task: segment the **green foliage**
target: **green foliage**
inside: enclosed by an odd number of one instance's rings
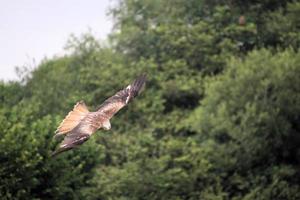
[[[92,141],[87,144],[79,154],[74,152],[73,154],[61,157],[56,159],[50,158],[50,149],[54,148],[52,136],[58,122],[58,117],[46,116],[40,119],[34,118],[34,106],[27,103],[20,102],[18,106],[12,107],[10,111],[1,110],[1,123],[0,158],[1,162],[0,175],[0,194],[3,199],[59,199],[63,198],[70,199],[80,199],[80,188],[85,187],[87,182],[91,177],[90,171],[97,163],[99,155],[99,146]]]
[[[253,51],[245,60],[235,59],[230,59],[228,69],[221,76],[211,79],[207,85],[206,95],[200,106],[186,122],[192,125],[192,129],[199,133],[199,139],[206,143],[206,138],[213,138],[216,143],[215,149],[222,153],[223,158],[231,162],[220,162],[220,157],[211,157],[215,163],[215,170],[223,169],[224,181],[232,181],[232,186],[238,189],[227,188],[232,195],[244,195],[250,191],[256,195],[262,192],[266,196],[261,199],[297,199],[299,191],[297,183],[300,177],[296,167],[300,160],[296,157],[300,153],[299,122],[300,103],[299,99],[300,85],[299,79],[300,73],[299,54],[289,50],[273,55],[267,50]],[[291,189],[279,194],[276,190],[283,189],[287,183]],[[257,176],[266,179],[265,181],[257,180]],[[245,184],[247,179],[252,181]],[[283,184],[279,188],[276,184]]]
[[[17,82],[9,82],[9,84],[3,83],[5,82],[0,82],[0,104],[2,109],[8,108],[16,104],[22,99],[24,95],[23,88],[21,84]]]
[[[45,60],[35,69],[25,74],[20,82],[0,82],[0,195],[2,199],[197,199],[300,199],[300,175],[298,171],[300,150],[299,124],[300,102],[300,74],[299,33],[300,1],[284,1],[266,0],[258,1],[174,0],[121,0],[110,10],[115,22],[115,28],[106,44],[99,43],[89,32],[79,37],[71,36],[66,46],[69,51],[68,55]],[[48,157],[57,144],[52,137],[56,127],[77,101],[84,100],[92,112],[102,102],[142,73],[148,73],[148,79],[145,91],[132,103],[120,111],[112,120],[112,129],[108,132],[99,131],[86,143],[76,150],[67,152],[55,158]]]

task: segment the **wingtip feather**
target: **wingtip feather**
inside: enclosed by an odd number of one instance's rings
[[[145,73],[143,74],[142,74],[134,81],[133,85],[133,89],[137,91],[138,92],[142,89],[145,84],[146,80],[147,77]]]

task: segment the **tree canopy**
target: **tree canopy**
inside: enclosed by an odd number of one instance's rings
[[[299,181],[300,147],[300,2],[296,0],[266,0],[258,1],[224,0],[220,1],[198,0],[119,0],[109,13],[114,18],[114,29],[104,45],[89,33],[71,37],[67,43],[69,55],[43,60],[36,69],[26,72],[20,81],[0,82],[0,195],[2,199],[88,199],[93,200],[108,199],[232,199],[237,200],[300,199]],[[148,77],[146,88],[141,95],[127,107],[121,110],[112,120],[112,128],[109,132],[99,131],[87,142],[78,149],[64,153],[52,159],[50,154],[57,144],[53,137],[55,129],[77,101],[84,100],[92,111],[106,99],[125,86],[141,73],[147,73]]]

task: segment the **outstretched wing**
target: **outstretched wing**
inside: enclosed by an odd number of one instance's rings
[[[97,112],[104,113],[107,117],[109,119],[117,112],[126,105],[135,97],[139,94],[145,83],[146,79],[146,74],[139,76],[133,83],[129,85],[124,89],[118,92],[113,96],[109,98],[102,104],[100,106]]]
[[[62,142],[59,146],[58,149],[51,155],[53,156],[65,151],[72,149],[80,145],[89,139],[92,134],[100,127],[101,123],[101,119],[96,112],[91,112],[87,114],[85,118],[81,120],[78,126],[77,126],[67,133]]]
[[[61,123],[55,132],[56,134],[54,137],[56,138],[62,135],[66,134],[76,127],[80,122],[89,112],[84,102],[82,101],[78,102],[77,102],[72,111],[70,111],[63,121]]]
[[[58,128],[56,132],[56,136],[62,135],[66,135],[63,140],[59,147],[51,156],[54,156],[60,153],[74,148],[88,140],[92,134],[99,128],[105,124],[117,112],[123,107],[129,103],[133,98],[139,94],[146,81],[146,75],[141,75],[131,84],[124,89],[118,92],[113,96],[107,99],[100,107],[97,112],[89,112],[84,103],[80,102],[75,105],[74,108],[67,116],[63,121]]]
[[[54,156],[65,151],[67,151],[74,148],[88,140],[90,136],[89,134],[84,134],[77,132],[71,132],[70,134],[66,135],[63,141],[60,145],[59,148],[56,149],[55,152],[52,153],[52,156]]]

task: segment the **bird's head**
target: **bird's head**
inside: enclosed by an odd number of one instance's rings
[[[111,125],[109,121],[110,120],[108,120],[104,122],[102,126],[104,130],[110,130],[111,129]]]

